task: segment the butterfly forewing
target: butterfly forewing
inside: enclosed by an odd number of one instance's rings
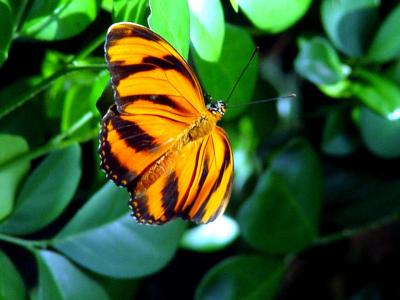
[[[161,37],[143,26],[131,23],[118,23],[111,26],[108,32],[105,47],[105,55],[115,95],[115,103],[103,118],[100,135],[100,146],[101,166],[109,178],[119,185],[127,187],[131,195],[130,205],[138,222],[160,224],[177,217],[191,220],[197,223],[206,223],[213,220],[224,211],[231,192],[233,168],[233,161],[231,147],[224,131],[215,125],[216,119],[206,109],[200,84],[189,66],[173,47]],[[205,119],[210,120],[202,123]]]

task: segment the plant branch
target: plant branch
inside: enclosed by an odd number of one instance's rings
[[[0,241],[8,242],[9,243],[23,247],[29,250],[33,250],[36,248],[46,248],[50,245],[50,241],[44,240],[32,241],[34,240],[27,240],[8,235],[0,233]]]

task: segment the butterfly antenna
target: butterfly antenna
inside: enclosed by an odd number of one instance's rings
[[[259,46],[256,46],[256,47],[253,52],[249,60],[246,65],[241,72],[238,78],[230,92],[230,93],[226,99],[226,102],[228,102],[232,95],[235,89],[243,76],[247,70],[251,62],[254,58],[256,54],[259,50]]]
[[[296,93],[292,93],[290,94],[278,97],[270,98],[266,99],[256,100],[251,102],[245,103],[240,103],[229,106],[229,108],[236,108],[241,106],[245,106],[253,104],[267,103],[270,102],[277,101],[285,99],[292,99],[296,97]]]

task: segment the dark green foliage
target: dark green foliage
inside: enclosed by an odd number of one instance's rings
[[[384,240],[389,233],[381,226],[397,221],[400,207],[399,170],[400,147],[400,5],[393,1],[351,0],[256,0],[252,1],[186,0],[53,0],[0,0],[0,299],[95,299],[179,299],[275,299],[314,299],[381,299],[381,295],[394,298],[390,281],[381,279],[383,260],[400,249],[395,239]],[[217,220],[213,225],[196,227],[178,219],[160,227],[138,225],[128,215],[128,193],[108,182],[99,170],[98,135],[101,116],[113,100],[104,58],[103,45],[106,31],[111,22],[136,22],[149,27],[167,39],[192,65],[206,94],[225,101],[257,45],[261,47],[228,101],[227,113],[220,125],[227,131],[234,151],[235,173],[233,192],[226,214],[230,218]],[[280,98],[274,103],[247,104],[254,100],[297,93],[297,98]],[[381,272],[368,277],[368,263]],[[374,230],[372,245],[367,230],[380,228],[386,235]],[[345,272],[361,269],[355,280]],[[384,261],[390,266],[396,271],[400,268],[390,261]],[[336,241],[351,240],[342,247]],[[315,268],[307,274],[307,263]]]

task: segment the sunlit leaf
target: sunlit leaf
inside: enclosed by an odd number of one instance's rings
[[[113,22],[132,22],[144,25],[147,25],[147,17],[149,13],[149,0],[132,0],[128,1],[124,0],[114,0],[112,8]]]
[[[282,261],[272,259],[268,259],[260,256],[241,256],[237,256],[226,259],[209,270],[196,289],[195,300],[210,299],[217,299],[222,300],[227,299],[231,300],[238,299],[262,299],[266,300],[273,299],[277,292],[284,269],[284,265]]]
[[[38,292],[38,300],[53,299],[51,300],[86,299],[95,299],[104,300],[109,299],[103,288],[95,281],[89,277],[61,255],[51,251],[45,250],[36,251],[36,259],[38,266],[39,277]]]
[[[22,160],[10,165],[4,169],[1,169],[0,174],[0,220],[4,219],[12,210],[14,203],[15,196],[17,188],[19,185],[21,180],[29,170],[30,164],[30,160]],[[29,149],[27,142],[21,137],[12,135],[0,134],[0,164],[5,162],[17,156],[27,152]]]
[[[139,277],[154,273],[163,267],[172,257],[179,244],[180,237],[184,228],[183,222],[174,222],[161,226],[146,226],[136,223],[127,213],[128,209],[127,204],[129,196],[125,190],[120,189],[109,183],[96,193],[56,237],[53,241],[54,247],[81,265],[93,271],[109,276],[119,278],[130,278]]]
[[[189,0],[190,14],[190,39],[198,55],[203,59],[207,61],[214,62],[218,61],[222,50],[225,32],[225,26],[223,9],[220,0]]]
[[[257,27],[268,32],[274,33],[282,31],[288,28],[298,21],[307,11],[312,1],[310,0],[255,0],[251,1],[237,1],[240,8],[251,21]]]
[[[81,152],[78,145],[73,145],[65,149],[54,152],[44,159],[42,162],[27,179],[18,195],[15,209],[11,215],[0,227],[1,232],[17,234],[25,234],[37,231],[51,222],[61,214],[72,199],[79,182],[81,173],[80,161],[81,159]]]
[[[100,8],[101,2],[100,0],[88,0],[72,1],[68,0],[48,1],[35,0],[29,10],[20,33],[21,35],[41,40],[60,40],[72,37],[83,31],[95,19]]]
[[[187,0],[165,0],[161,1],[155,0],[150,0],[150,5],[151,13],[148,19],[148,23],[151,29],[163,37],[186,59],[188,59],[190,30],[190,17],[189,8]]]

